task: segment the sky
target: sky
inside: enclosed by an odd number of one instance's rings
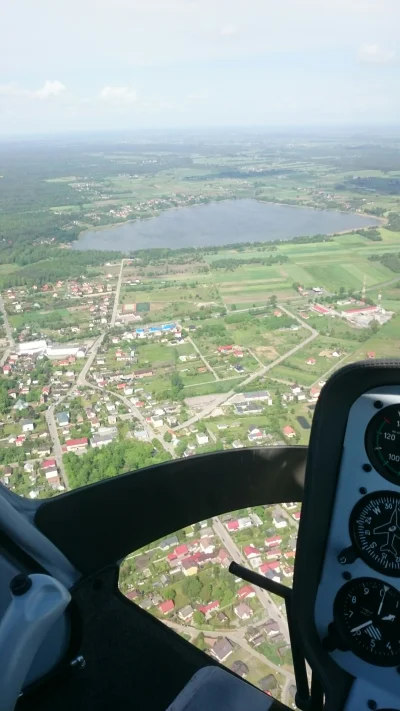
[[[54,0],[13,0],[2,7],[0,29],[0,134],[140,129],[145,128],[255,126],[259,127],[399,123],[400,114],[400,0]]]

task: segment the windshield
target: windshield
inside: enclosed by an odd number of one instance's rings
[[[0,478],[3,485],[30,499],[47,497],[168,460],[230,449],[307,445],[314,410],[325,381],[339,367],[357,360],[398,357],[400,342],[400,176],[398,4],[390,0],[248,2],[168,1],[33,4],[25,0],[4,10],[0,31],[3,60],[0,79]],[[226,571],[233,558],[280,582],[291,585],[301,507],[295,502],[283,506],[247,508],[193,525],[130,555],[121,568],[120,586],[126,595],[243,677],[288,703],[293,696],[293,678],[286,620],[280,601],[242,584]]]

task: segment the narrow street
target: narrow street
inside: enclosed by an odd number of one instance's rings
[[[216,380],[220,380],[220,378],[216,372],[208,362],[202,354],[200,350],[189,335],[186,339],[189,342],[198,354],[200,358],[205,366],[214,376]]]
[[[115,297],[114,302],[112,314],[110,322],[110,326],[112,329],[115,325],[118,309],[122,280],[124,263],[125,259],[122,259],[120,269],[118,280],[115,293]]]
[[[104,338],[104,333],[93,343],[90,354],[87,360],[78,376],[77,381],[71,387],[57,402],[50,405],[45,414],[47,424],[53,447],[53,455],[56,460],[57,466],[60,472],[65,488],[69,490],[69,485],[68,480],[63,463],[62,452],[62,448],[59,437],[54,413],[56,408],[65,400],[67,396],[74,392],[80,385],[84,385],[86,375],[93,361]]]
[[[13,346],[15,342],[13,337],[11,328],[8,320],[8,316],[5,307],[3,299],[1,295],[0,296],[0,312],[2,313],[4,322],[4,326],[9,343],[10,346]]]
[[[277,622],[279,628],[287,643],[290,643],[290,639],[288,627],[286,619],[268,593],[265,591],[255,587],[257,597],[269,616]],[[248,562],[218,517],[213,518],[213,528],[215,532],[219,537],[230,555],[234,561],[248,567]]]

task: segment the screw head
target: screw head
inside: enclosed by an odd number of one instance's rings
[[[348,581],[352,579],[352,576],[350,572],[346,571],[342,574],[343,579],[347,580]]]
[[[383,402],[379,400],[378,400],[374,402],[374,407],[377,409],[381,409],[383,406]]]
[[[377,708],[377,702],[374,700],[369,700],[367,703],[368,708],[372,710],[370,711],[375,711]]]
[[[24,574],[18,574],[11,580],[10,585],[10,589],[11,593],[15,596],[20,596],[25,594],[32,586],[32,581],[30,577]]]
[[[364,465],[363,463],[362,469],[366,472],[370,472],[372,470],[372,466],[370,464],[366,463]]]
[[[367,493],[367,489],[364,487],[360,487],[359,489],[359,493],[363,495]]]

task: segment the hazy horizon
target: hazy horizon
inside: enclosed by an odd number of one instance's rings
[[[87,0],[86,4],[73,0],[50,4],[43,0],[22,0],[4,7],[0,32],[2,59],[0,70],[0,135],[116,130],[199,127],[345,125],[389,124],[398,120],[400,105],[400,61],[398,33],[400,4],[393,0],[286,0],[277,4],[268,0],[230,0],[113,0]]]

